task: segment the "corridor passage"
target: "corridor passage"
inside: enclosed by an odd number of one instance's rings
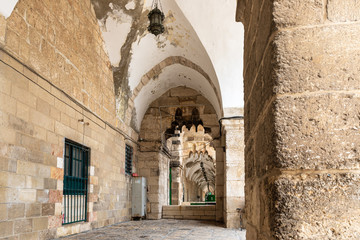
[[[137,240],[135,239],[160,240],[174,239],[183,240],[245,240],[245,231],[223,228],[223,226],[215,222],[190,220],[173,220],[164,219],[160,220],[154,220],[134,221],[117,224],[84,233],[74,235],[60,239],[73,240],[113,240],[117,239],[124,240]]]

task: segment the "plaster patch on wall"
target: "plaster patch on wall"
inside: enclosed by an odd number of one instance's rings
[[[138,38],[146,32],[148,10],[143,12],[144,0],[90,0],[93,2],[97,18],[98,18],[101,28],[111,64],[113,67],[113,71],[114,85],[116,97],[116,108],[117,116],[120,120],[124,121],[132,117],[127,115],[128,101],[132,94],[129,85],[129,67],[132,57],[132,47]]]
[[[134,10],[136,5],[134,1],[133,1],[129,2],[129,3],[125,5],[125,8],[128,10]]]
[[[0,15],[2,15],[6,18],[8,18],[11,14],[14,8],[18,1],[19,0],[5,0],[7,1],[2,1],[2,3],[0,5]]]
[[[115,9],[111,12],[109,12],[106,18],[99,22],[103,35],[104,40],[107,44],[106,43],[106,48],[108,52],[110,61],[113,66],[117,66],[120,62],[121,58],[120,52],[121,48],[125,42],[126,38],[130,31],[132,23],[133,18],[125,13],[122,9]]]
[[[121,57],[118,66],[114,68],[114,79],[115,91],[117,98],[117,112],[118,116],[121,120],[125,120],[126,115],[126,111],[128,107],[128,101],[131,96],[131,91],[129,85],[129,66],[131,61],[132,51],[132,46],[137,40],[139,36],[143,35],[146,30],[147,18],[148,11],[142,12],[143,4],[142,6],[139,1],[134,13],[134,16],[141,16],[139,17],[134,17],[131,25],[130,30],[126,37],[125,41],[121,48],[120,53]]]
[[[176,24],[175,26],[176,20],[176,19],[172,11],[170,9],[166,15],[164,22],[165,28],[165,33],[162,35],[166,37],[164,38],[158,38],[157,41],[157,47],[160,48],[165,48],[167,44],[165,43],[169,42],[172,46],[177,47],[185,48],[186,45],[191,36],[189,35],[190,30],[186,28],[182,25],[180,24]]]

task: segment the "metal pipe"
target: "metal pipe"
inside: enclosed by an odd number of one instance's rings
[[[237,119],[244,119],[244,116],[233,116],[229,117],[225,117],[221,118],[218,120],[220,128],[219,130],[220,136],[221,138],[222,134],[222,120],[226,120]]]

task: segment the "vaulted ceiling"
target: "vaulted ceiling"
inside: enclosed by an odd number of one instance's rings
[[[181,86],[191,87],[206,97],[213,106],[219,118],[227,114],[226,109],[243,108],[243,82],[242,78],[243,64],[243,24],[235,22],[236,0],[162,0],[162,7],[165,14],[165,33],[156,37],[147,31],[148,20],[147,15],[151,9],[152,0],[91,0],[101,29],[105,45],[114,73],[115,93],[117,97],[117,106],[118,116],[125,121],[127,112],[131,111],[134,127],[138,129],[148,106],[166,91],[174,87]],[[18,0],[7,0],[0,6],[0,13],[6,17],[10,15]]]
[[[133,100],[133,116],[135,123],[135,128],[139,128],[143,117],[150,103],[154,101],[169,89],[179,86],[186,86],[195,89],[207,98],[213,106],[219,118],[223,116],[225,108],[238,108],[243,106],[242,71],[243,28],[241,23],[235,23],[236,0],[197,0],[162,0],[162,7],[165,14],[165,33],[156,37],[147,31],[148,20],[147,15],[151,9],[152,1],[134,0],[92,0],[94,7],[103,35],[105,44],[114,72],[115,90],[118,97],[117,106],[119,116],[125,117],[128,102]]]

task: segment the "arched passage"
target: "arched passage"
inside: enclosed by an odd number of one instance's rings
[[[157,219],[161,218],[162,206],[168,205],[172,202],[174,204],[181,204],[183,197],[184,181],[180,180],[183,173],[185,161],[182,160],[184,151],[189,153],[192,148],[187,150],[182,147],[187,146],[193,141],[207,143],[208,150],[205,146],[204,150],[212,151],[215,160],[214,148],[210,146],[212,138],[219,135],[219,126],[217,120],[217,115],[214,108],[209,101],[198,92],[192,89],[184,87],[177,87],[171,89],[150,104],[141,123],[139,138],[140,149],[138,157],[137,169],[140,175],[146,177],[148,182],[148,219]],[[203,126],[199,124],[197,132],[195,125],[189,129],[185,128],[189,123],[194,120],[194,112],[198,114],[197,120],[200,116]],[[207,162],[204,169],[208,172],[211,186],[215,186],[213,176],[210,172],[210,166]],[[188,145],[181,144],[184,139],[184,135],[189,143]],[[172,169],[172,184],[169,178],[170,174],[170,169]],[[171,130],[174,123],[178,125]],[[202,139],[194,139],[201,135]],[[199,186],[201,186],[203,181],[199,181]],[[189,134],[192,130],[195,134]],[[207,129],[207,133],[205,135],[205,129]],[[176,122],[177,119],[180,123]],[[171,197],[170,192],[173,194]]]
[[[131,102],[127,111],[128,120],[130,120],[130,116],[134,116],[133,119],[135,127],[139,129],[140,122],[145,113],[146,110],[150,103],[159,97],[165,92],[172,88],[180,86],[186,86],[195,89],[200,93],[207,96],[207,97],[214,107],[218,116],[222,116],[222,102],[220,92],[207,73],[198,65],[186,58],[179,56],[173,56],[165,59],[156,65],[150,70],[142,76],[141,80],[134,90],[129,101]]]

